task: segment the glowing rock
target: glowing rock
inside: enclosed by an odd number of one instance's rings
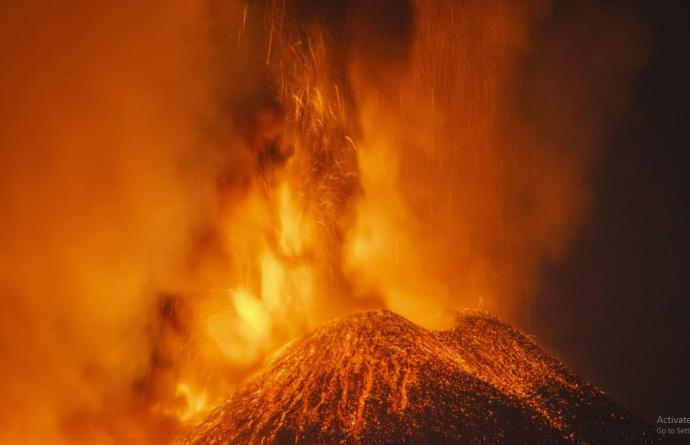
[[[181,445],[232,444],[384,444],[647,443],[656,441],[653,430],[627,412],[596,388],[580,379],[559,361],[547,354],[532,341],[506,324],[484,313],[460,312],[454,329],[440,332],[426,330],[391,312],[374,311],[356,314],[333,322],[290,345],[256,377],[242,386],[202,422],[177,441]]]

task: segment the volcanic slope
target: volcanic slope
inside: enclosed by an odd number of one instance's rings
[[[559,361],[547,354],[532,341],[506,324],[484,313],[460,312],[455,328],[445,331],[428,331],[389,311],[371,311],[355,314],[328,324],[290,345],[256,377],[242,386],[202,422],[177,441],[178,445],[263,444],[471,444],[655,443],[654,432],[619,406],[598,389],[580,379]]]

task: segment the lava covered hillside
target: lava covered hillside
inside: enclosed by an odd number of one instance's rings
[[[393,313],[386,311],[370,311],[356,314],[336,321],[291,344],[261,373],[241,387],[197,426],[178,441],[178,445],[243,444],[374,444],[626,443],[654,443],[656,439],[651,428],[639,421],[596,388],[579,378],[563,364],[547,354],[532,341],[508,325],[485,313],[461,312],[453,329],[438,332],[424,329]]]

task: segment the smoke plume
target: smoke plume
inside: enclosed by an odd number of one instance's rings
[[[354,269],[387,294],[388,306],[418,321],[450,307],[480,305],[514,319],[523,315],[538,276],[540,264],[562,257],[571,238],[586,219],[591,200],[588,178],[626,104],[634,75],[645,59],[645,30],[637,17],[623,7],[605,6],[593,2],[553,3],[541,1],[511,2],[491,1],[415,2],[412,36],[403,35],[406,51],[370,50],[370,42],[382,42],[377,27],[360,37],[352,65],[361,129],[360,167],[366,196],[361,200],[353,240]],[[378,70],[385,53],[393,69]]]

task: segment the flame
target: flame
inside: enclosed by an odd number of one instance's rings
[[[384,292],[387,307],[414,320],[423,325],[441,328],[452,323],[452,316],[439,305],[437,297],[449,291],[427,271],[409,230],[411,222],[409,212],[399,191],[397,160],[388,147],[374,141],[371,147],[363,147],[358,151],[363,186],[367,193],[359,205],[357,222],[349,233],[346,249],[346,265],[356,278],[355,282],[360,288],[358,292]]]
[[[185,400],[185,404],[184,408],[173,413],[184,422],[189,422],[193,420],[198,420],[200,416],[208,411],[209,407],[206,393],[202,391],[196,391],[188,384],[181,382],[177,384],[176,391],[176,395],[183,398]]]
[[[253,296],[243,288],[231,293],[232,310],[224,311],[220,310],[214,311],[207,321],[207,332],[215,342],[218,347],[228,359],[238,363],[255,360],[258,348],[266,339],[268,335],[271,321],[270,316],[262,301]]]
[[[241,285],[228,291],[226,300],[224,293],[208,295],[204,311],[205,331],[226,360],[234,364],[251,364],[262,358],[278,341],[276,332],[286,328],[285,324],[294,323],[298,311],[308,307],[310,299],[314,297],[314,264],[306,255],[312,245],[311,226],[304,213],[296,204],[288,183],[283,182],[269,190],[270,198],[263,194],[252,195],[247,198],[245,211],[232,214],[227,222],[229,235],[226,240],[229,249],[237,253],[241,267],[237,274]],[[242,219],[242,224],[236,224],[236,219]],[[241,226],[241,234],[235,231]]]
[[[305,245],[309,240],[308,225],[303,223],[303,216],[292,200],[287,184],[283,184],[279,189],[279,233],[280,251],[287,256],[297,256],[303,253]]]

